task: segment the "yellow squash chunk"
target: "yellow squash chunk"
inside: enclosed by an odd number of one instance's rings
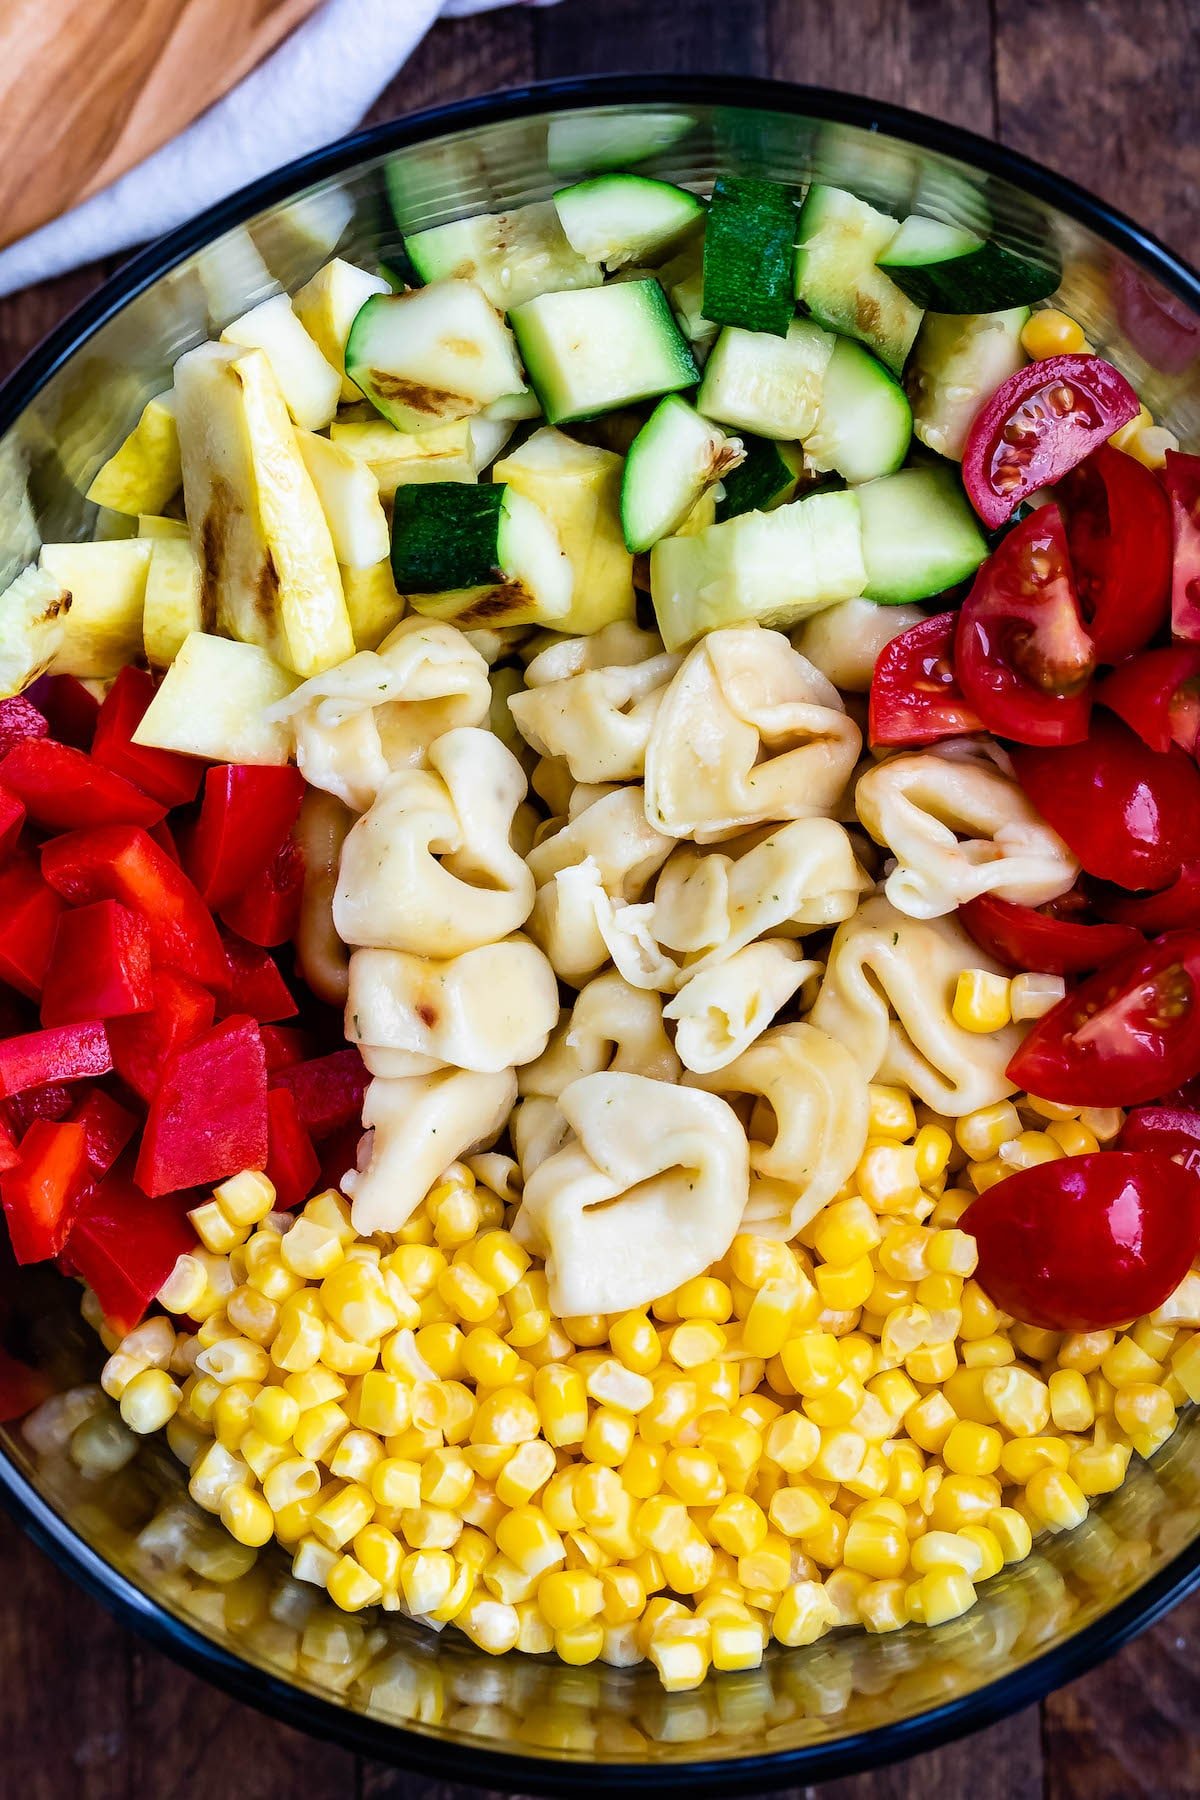
[[[149,540],[130,538],[109,541],[43,545],[39,565],[52,580],[71,594],[72,602],[65,619],[62,641],[52,663],[53,672],[98,679],[110,678],[141,654],[143,609],[151,546]]]
[[[30,567],[23,571],[0,596],[0,698],[15,695],[50,666],[62,642],[72,600],[69,591],[42,568]]]
[[[618,512],[623,459],[610,451],[579,443],[553,427],[544,427],[493,466],[493,480],[505,483],[534,502],[554,526],[574,573],[573,599],[567,615],[554,621],[554,630],[569,634],[589,634],[618,619],[634,617],[633,558],[624,543]]]
[[[289,759],[293,736],[288,725],[269,721],[266,713],[296,687],[295,678],[259,647],[195,631],[183,642],[134,735],[134,742],[233,763],[282,764]]]
[[[390,291],[386,280],[340,258],[335,258],[320,269],[293,297],[293,307],[297,317],[329,363],[338,371],[341,378],[341,395],[344,400],[355,401],[362,399],[361,389],[345,374],[345,347],[354,316],[371,295]]]
[[[186,539],[190,536],[186,520],[156,514],[139,514],[137,536],[143,539]]]
[[[151,538],[151,555],[146,585],[143,619],[143,637],[146,660],[153,666],[165,666],[172,663],[188,635],[204,628],[200,567],[186,533],[183,538],[170,536]]]
[[[98,472],[87,491],[87,498],[94,503],[127,514],[159,514],[178,489],[181,481],[180,450],[173,390],[169,390],[147,401],[136,427]]]
[[[230,323],[220,334],[223,342],[264,352],[292,417],[299,426],[312,432],[327,426],[335,414],[341,391],[341,374],[325,357],[296,315],[287,295],[274,295]]]
[[[470,420],[463,420],[419,434],[403,434],[382,420],[334,422],[330,431],[330,442],[368,465],[377,479],[380,496],[390,499],[398,487],[415,482],[476,482],[478,478]]]
[[[388,524],[379,495],[379,485],[369,465],[325,437],[304,431],[297,433],[300,450],[326,516],[339,564],[352,567],[369,567],[387,557],[389,546]]]
[[[342,575],[346,601],[354,636],[355,647],[359,650],[373,650],[399,621],[405,612],[405,601],[396,591],[389,557],[367,567],[343,566]]]

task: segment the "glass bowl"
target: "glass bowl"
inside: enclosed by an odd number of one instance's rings
[[[161,1647],[245,1701],[370,1756],[509,1791],[738,1791],[806,1783],[912,1754],[1024,1706],[1077,1675],[1160,1615],[1200,1579],[1200,1419],[1195,1408],[1149,1466],[1135,1459],[1128,1480],[1071,1533],[1040,1539],[1031,1558],[987,1582],[973,1611],[935,1630],[912,1627],[884,1637],[844,1631],[803,1649],[772,1648],[758,1671],[713,1676],[697,1691],[665,1695],[652,1668],[572,1667],[516,1654],[493,1660],[452,1630],[438,1635],[397,1615],[339,1615],[316,1589],[297,1584],[277,1546],[239,1561],[217,1524],[187,1501],[184,1472],[161,1443],[146,1440],[125,1466],[86,1481],[64,1450],[72,1401],[43,1413],[32,1443],[17,1424],[0,1429],[0,1498],[50,1555],[124,1619]],[[1050,238],[1063,260],[1060,301],[1186,446],[1200,446],[1200,278],[1151,237],[1074,185],[979,137],[873,101],[770,82],[653,76],[569,81],[467,102],[362,132],[249,187],[136,257],[54,332],[0,391],[0,589],[46,540],[122,534],[131,524],[86,502],[87,485],[183,353],[269,293],[298,286],[336,249],[351,260],[401,262],[397,210],[409,229],[540,199],[577,173],[627,166],[703,187],[720,171],[839,184],[895,212],[913,206],[967,227],[990,215],[993,232],[1015,250]],[[0,1263],[0,1343],[39,1371],[51,1393],[95,1381],[103,1351],[79,1318],[77,1287],[47,1269],[19,1271]]]

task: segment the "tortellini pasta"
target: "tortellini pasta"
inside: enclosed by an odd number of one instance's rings
[[[643,1074],[661,1081],[674,1081],[681,1075],[681,1061],[663,1025],[663,1006],[659,995],[630,986],[616,970],[610,970],[588,982],[579,993],[573,1007],[564,1012],[544,1054],[519,1071],[520,1093],[556,1097],[567,1085],[584,1075],[610,1069]]]
[[[528,744],[539,756],[562,759],[574,781],[585,783],[641,780],[651,728],[666,687],[681,658],[663,652],[628,658],[629,642],[657,641],[622,621],[603,629],[592,640],[566,640],[590,644],[592,654],[581,667],[579,655],[566,655],[566,643],[550,646],[534,659],[526,671],[526,691],[514,694],[509,702],[513,718]],[[603,662],[611,643],[615,661]]]
[[[863,598],[850,598],[811,615],[791,634],[794,647],[839,689],[852,694],[866,694],[870,688],[876,660],[888,643],[927,618],[919,606],[908,604],[882,604]]]
[[[544,1247],[551,1308],[560,1317],[619,1312],[644,1305],[700,1272],[725,1253],[738,1230],[748,1197],[749,1166],[746,1136],[732,1108],[718,1096],[628,1073],[602,1072],[582,1077],[563,1090],[556,1104],[571,1131],[563,1146],[527,1173],[520,1215],[527,1239]]]
[[[971,1033],[957,1024],[951,1012],[958,975],[967,968],[1000,972],[953,918],[916,920],[898,911],[884,895],[875,895],[839,928],[830,947],[826,972],[808,1021],[839,1039],[854,1055],[867,1079],[905,1085],[925,1103],[944,1115],[959,1116],[1003,1099],[1016,1088],[1005,1072],[1023,1034],[1012,1025],[988,1034]]]
[[[558,1018],[558,987],[545,954],[519,934],[444,960],[389,949],[359,948],[351,956],[346,1014],[347,1038],[359,1045],[366,1066],[373,1074],[392,1077],[431,1073],[448,1066],[495,1073],[540,1058]]]
[[[861,748],[861,735],[832,684],[778,633],[754,625],[712,631],[689,652],[659,704],[645,754],[646,812],[651,824],[670,835],[707,842],[757,824],[832,814],[841,796]]]
[[[529,854],[528,871],[538,887],[529,922],[529,934],[544,950],[559,977],[576,985],[600,969],[609,956],[597,917],[595,894],[598,887],[610,900],[628,902],[637,899],[672,849],[671,840],[647,824],[640,787],[629,786],[601,795],[553,834],[542,839]]]
[[[725,960],[702,970],[686,981],[677,995],[662,1010],[662,1015],[676,1024],[675,1049],[682,1064],[689,1070],[703,1075],[727,1067],[762,1034],[782,1007],[823,968],[820,963],[803,958],[794,940],[774,938],[744,946]]]
[[[515,1072],[481,1073],[456,1069],[398,1079],[375,1078],[368,1087],[363,1104],[363,1123],[368,1133],[360,1147],[360,1166],[343,1177],[342,1186],[352,1202],[352,1222],[359,1235],[399,1231],[452,1161],[493,1144],[503,1130],[516,1098]]]
[[[409,951],[419,955],[448,957],[505,937],[522,927],[534,902],[534,875],[510,840],[515,815],[526,790],[519,764],[492,733],[472,727],[445,732],[429,749],[429,769],[406,768],[389,775],[369,811],[355,824],[344,844],[334,904],[334,920],[342,937],[353,945]]]
[[[1037,812],[1014,779],[989,759],[945,755],[931,749],[893,757],[868,770],[858,781],[855,798],[858,814],[875,839],[892,851],[897,863],[885,881],[885,893],[895,907],[914,918],[929,918],[951,912],[962,903],[985,892],[1026,906],[1037,906],[1066,892],[1074,883],[1080,867],[1065,844]]]
[[[341,1006],[345,1000],[349,983],[348,952],[334,925],[332,910],[342,847],[355,817],[340,799],[311,787],[304,797],[294,835],[304,854],[304,879],[300,915],[294,941],[299,968],[309,989],[323,1002]]]

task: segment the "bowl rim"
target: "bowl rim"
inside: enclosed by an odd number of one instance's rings
[[[619,1782],[631,1792],[751,1793],[826,1780],[912,1757],[1003,1719],[1082,1675],[1156,1621],[1200,1584],[1200,1536],[1178,1553],[1158,1574],[1069,1640],[973,1692],[895,1722],[851,1733],[836,1742],[688,1762],[575,1762],[502,1749],[483,1749],[371,1716],[321,1697],[235,1655],[156,1601],[75,1532],[7,1453],[0,1452],[0,1505],[49,1557],[119,1620],[184,1666],[237,1699],[292,1726],[364,1756],[444,1777],[452,1755],[454,1781],[535,1793],[606,1793]],[[9,429],[45,384],[114,316],[176,265],[230,229],[313,184],[368,159],[449,133],[550,112],[603,106],[708,105],[790,114],[850,125],[958,159],[1011,183],[1085,226],[1149,271],[1200,318],[1200,273],[1153,234],[1076,182],[989,138],[907,108],[838,90],[746,76],[615,73],[540,81],[440,105],[355,131],[248,184],[136,253],[66,316],[0,384],[0,435]]]

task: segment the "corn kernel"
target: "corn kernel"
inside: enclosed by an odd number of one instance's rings
[[[816,1581],[800,1581],[791,1585],[783,1594],[771,1622],[774,1637],[785,1646],[796,1647],[815,1642],[838,1622],[838,1612],[822,1584]]]
[[[1071,1475],[1061,1469],[1046,1467],[1033,1472],[1025,1486],[1024,1493],[1026,1504],[1040,1522],[1053,1531],[1074,1528],[1088,1515],[1087,1499]]]
[[[976,1598],[972,1580],[962,1571],[938,1569],[922,1577],[918,1585],[920,1621],[929,1626],[935,1626],[959,1616],[970,1608]]]
[[[952,1017],[962,1029],[977,1033],[996,1032],[1009,1024],[1011,1017],[1010,981],[1006,977],[980,969],[965,969],[959,974],[952,1003]]]
[[[146,1368],[138,1372],[124,1386],[119,1401],[121,1418],[128,1427],[139,1435],[145,1435],[163,1428],[177,1411],[181,1401],[181,1391],[164,1369]]]
[[[980,1161],[997,1155],[1002,1144],[1018,1136],[1021,1130],[1021,1122],[1015,1106],[1009,1101],[1003,1101],[961,1116],[956,1122],[955,1133],[961,1149],[975,1161]]]
[[[361,1566],[351,1555],[342,1555],[330,1571],[326,1581],[326,1590],[336,1605],[344,1611],[356,1612],[383,1599],[382,1585]]]
[[[1062,354],[1076,353],[1085,349],[1086,341],[1082,328],[1068,315],[1052,306],[1034,311],[1021,329],[1021,345],[1030,358],[1037,361]]]
[[[1087,1432],[1094,1422],[1095,1412],[1085,1379],[1076,1369],[1060,1369],[1053,1370],[1047,1380],[1051,1416],[1055,1426],[1060,1431]]]
[[[557,1633],[585,1624],[598,1616],[603,1608],[604,1594],[600,1579],[584,1570],[552,1570],[541,1577],[537,1592],[537,1602],[545,1619]]]
[[[193,1315],[193,1308],[200,1300],[207,1285],[207,1275],[203,1265],[195,1256],[184,1252],[178,1257],[170,1274],[157,1295],[158,1301],[170,1312],[180,1315]]]

